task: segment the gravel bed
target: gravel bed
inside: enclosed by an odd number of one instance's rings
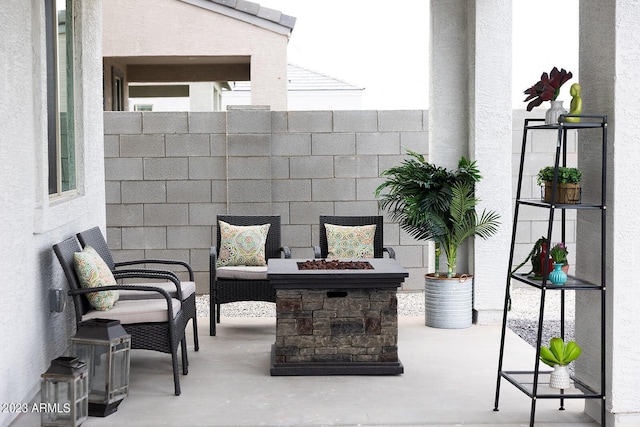
[[[276,317],[275,304],[266,302],[235,302],[221,305],[221,315],[224,317]],[[424,293],[421,291],[404,291],[398,293],[398,315],[404,317],[411,317],[424,316]],[[196,298],[197,312],[198,317],[209,317],[209,295],[201,295]]]
[[[534,346],[537,338],[537,330],[540,300],[540,291],[536,289],[514,287],[511,292],[512,302],[512,309],[508,312],[507,323],[508,327],[527,342]],[[238,302],[223,304],[221,308],[223,317],[275,317],[275,304],[264,302]],[[560,335],[560,292],[546,292],[545,319],[542,342],[547,344],[552,337]],[[424,293],[420,291],[400,291],[398,295],[398,317],[419,317],[424,316]],[[565,339],[574,340],[574,327],[575,311],[574,292],[565,292],[566,298]],[[209,295],[201,295],[196,298],[197,312],[198,317],[209,317]]]

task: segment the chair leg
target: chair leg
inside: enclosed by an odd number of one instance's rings
[[[198,351],[199,349],[198,329],[197,328],[197,314],[192,317],[192,321],[194,338],[194,351]]]
[[[209,335],[213,337],[217,336],[216,335],[216,305],[212,303],[211,306],[211,313],[209,313]]]
[[[177,356],[177,347],[174,343],[175,338],[171,338],[171,347],[173,371],[174,381],[175,395],[178,396],[181,394],[180,384],[179,377],[179,370]]]
[[[220,323],[221,313],[221,304],[219,303],[217,303],[217,317],[216,319],[217,323]]]
[[[187,344],[186,337],[184,337],[181,341],[181,351],[182,361],[183,375],[187,375],[188,373],[188,361],[187,348]]]

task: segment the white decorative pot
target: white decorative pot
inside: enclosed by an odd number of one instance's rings
[[[554,371],[552,371],[550,378],[549,386],[552,388],[561,389],[566,389],[571,387],[571,380],[569,372],[567,366],[554,365]]]
[[[446,278],[446,276],[436,277],[428,273],[425,277],[425,325],[431,327],[449,329],[458,329],[470,327],[472,323],[473,276],[465,275],[454,278]]]
[[[563,114],[567,114],[567,110],[563,106],[563,101],[559,101],[550,101],[551,105],[549,109],[545,114],[545,123],[553,125],[558,123],[559,117]]]

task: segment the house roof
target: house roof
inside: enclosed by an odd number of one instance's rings
[[[352,84],[331,76],[294,64],[288,64],[287,69],[288,87],[288,91],[320,91],[360,90],[364,90],[364,88]],[[232,85],[234,91],[246,91],[250,90],[250,81],[238,81]]]
[[[264,7],[257,3],[245,0],[178,0],[186,3],[199,7],[224,15],[282,34],[289,36],[295,26],[296,18],[282,13],[281,11]]]

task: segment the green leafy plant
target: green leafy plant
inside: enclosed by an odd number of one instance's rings
[[[582,172],[578,168],[568,167],[558,167],[558,184],[576,184],[580,182],[582,176]],[[537,177],[537,181],[538,185],[542,185],[545,182],[552,182],[554,175],[554,166],[548,166],[541,169],[538,173]]]
[[[558,365],[565,366],[578,358],[582,351],[575,341],[571,341],[565,344],[562,338],[551,338],[549,347],[541,346],[540,349],[540,360],[544,363],[551,367]]]
[[[568,252],[565,242],[559,242],[550,249],[549,254],[555,263],[559,263],[568,264],[567,259]]]
[[[399,222],[402,229],[415,238],[421,240],[433,240],[436,245],[436,252],[441,249],[445,252],[448,268],[447,277],[452,277],[456,275],[457,252],[459,245],[472,236],[478,236],[485,239],[496,233],[500,215],[492,211],[485,211],[478,217],[474,208],[479,201],[474,195],[474,184],[480,180],[481,176],[475,162],[462,157],[456,170],[451,170],[428,163],[422,155],[407,149],[408,158],[404,160],[401,165],[383,171],[381,176],[386,177],[385,181],[377,187],[375,194],[380,200],[380,208],[389,210],[391,218]]]

